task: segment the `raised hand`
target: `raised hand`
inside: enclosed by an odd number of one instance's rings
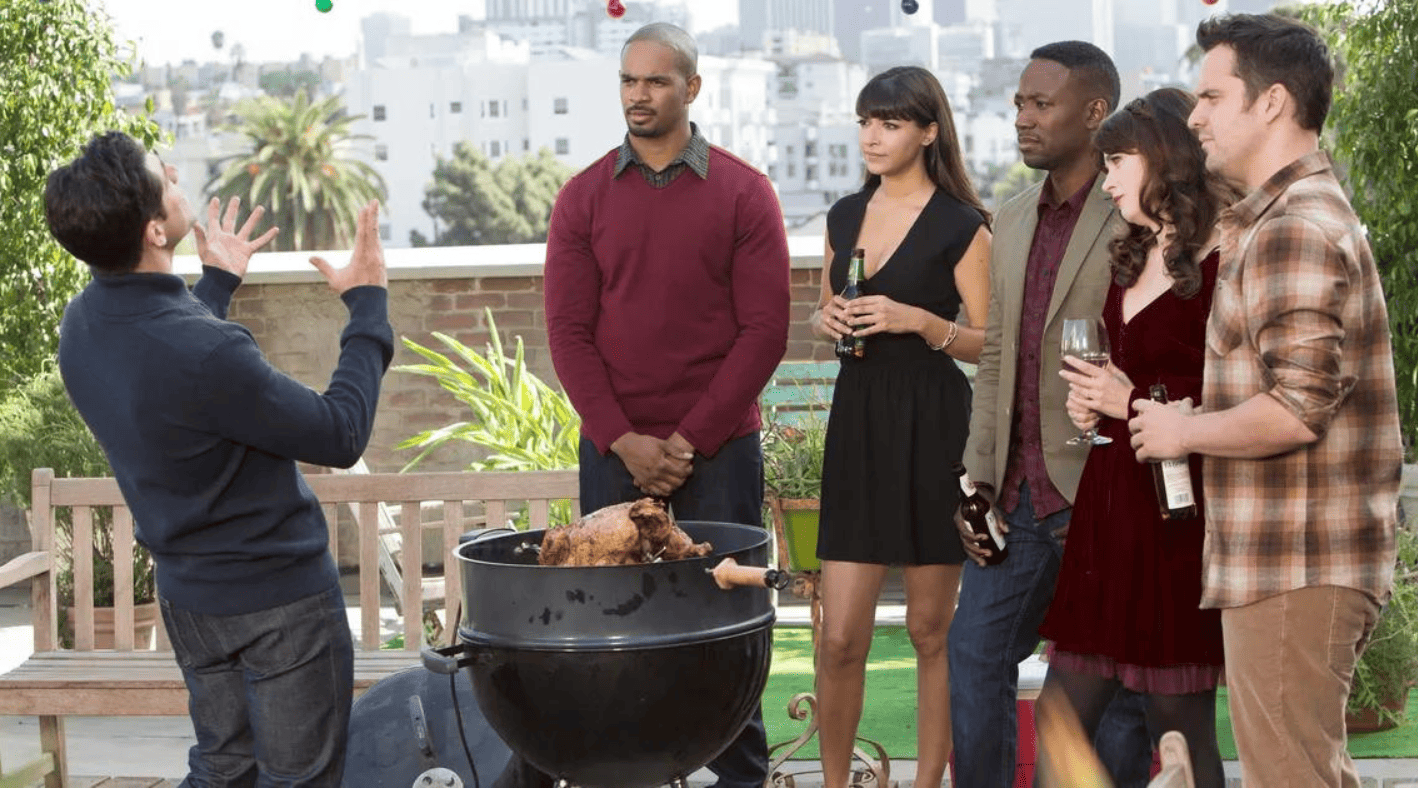
[[[387,288],[387,271],[378,229],[379,200],[372,200],[360,210],[357,222],[355,242],[349,262],[341,268],[335,268],[322,257],[312,256],[309,261],[325,278],[332,289],[341,294],[350,289],[361,286],[374,286]]]
[[[264,212],[264,207],[258,206],[254,208],[239,231],[234,231],[240,200],[236,197],[231,197],[224,215],[219,219],[220,199],[213,197],[208,206],[206,227],[200,221],[193,226],[199,257],[204,265],[214,267],[244,278],[252,254],[268,243],[278,234],[279,227],[272,227],[252,241],[250,236]]]

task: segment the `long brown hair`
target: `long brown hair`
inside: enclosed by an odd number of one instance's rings
[[[938,187],[958,200],[976,209],[988,224],[991,219],[966,171],[948,99],[938,80],[926,69],[915,66],[901,66],[892,68],[872,78],[859,93],[856,104],[856,112],[859,117],[883,120],[910,120],[924,129],[934,122],[938,127],[936,138],[925,150],[924,160],[927,175]],[[866,187],[873,188],[879,184],[881,176],[869,173],[865,181]]]
[[[1172,290],[1183,299],[1192,297],[1201,289],[1202,277],[1197,257],[1211,237],[1220,211],[1229,200],[1229,192],[1205,169],[1205,153],[1186,122],[1197,100],[1189,92],[1176,88],[1161,88],[1133,101],[1107,118],[1095,133],[1094,144],[1101,154],[1130,153],[1141,155],[1146,165],[1145,182],[1138,199],[1143,214],[1155,222],[1172,226],[1175,232],[1163,253],[1164,264],[1173,281]],[[1126,232],[1109,242],[1115,283],[1128,288],[1139,278],[1150,249],[1158,242],[1157,232],[1145,226],[1129,224]]]

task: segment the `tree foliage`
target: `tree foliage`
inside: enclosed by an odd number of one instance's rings
[[[370,164],[354,157],[351,142],[369,137],[351,133],[350,126],[362,116],[347,116],[338,96],[312,102],[300,91],[291,101],[262,97],[244,102],[235,109],[240,120],[234,129],[248,138],[252,149],[229,159],[224,170],[207,185],[224,201],[234,195],[250,206],[265,205],[268,220],[281,229],[272,246],[279,251],[336,249],[350,245],[358,211],[371,199],[383,199],[387,192],[382,178]]]
[[[1337,157],[1346,169],[1354,207],[1364,222],[1383,281],[1391,325],[1402,424],[1410,458],[1418,445],[1418,66],[1418,4],[1409,0],[1363,0],[1309,7],[1302,13],[1326,34],[1338,60],[1340,78],[1328,124],[1332,130]]]
[[[551,208],[561,187],[574,172],[545,149],[536,155],[519,158],[507,157],[495,166],[472,145],[462,142],[457,144],[452,159],[440,159],[434,170],[433,182],[426,191],[423,209],[435,219],[438,233],[433,245],[447,246],[456,245],[534,243],[546,241]]]
[[[85,0],[5,0],[0,3],[0,389],[35,375],[55,353],[59,320],[65,303],[87,282],[87,270],[50,238],[44,217],[42,195],[49,172],[77,156],[82,145],[96,133],[114,128],[128,133],[150,147],[159,140],[160,130],[144,117],[130,116],[114,106],[110,76],[132,70],[120,55],[108,20],[91,12]]]

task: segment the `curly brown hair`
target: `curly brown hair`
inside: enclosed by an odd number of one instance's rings
[[[1174,232],[1162,255],[1173,282],[1172,289],[1181,298],[1191,298],[1201,289],[1202,277],[1197,257],[1211,237],[1220,212],[1231,197],[1222,184],[1205,169],[1205,153],[1186,122],[1197,99],[1179,88],[1161,88],[1133,101],[1106,119],[1094,135],[1094,144],[1103,156],[1115,153],[1137,153],[1145,160],[1147,177],[1139,201],[1142,212],[1156,223],[1171,225]],[[1115,283],[1128,288],[1139,278],[1150,249],[1158,242],[1158,232],[1145,226],[1129,224],[1126,232],[1109,242]]]

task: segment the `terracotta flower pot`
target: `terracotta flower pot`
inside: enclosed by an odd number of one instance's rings
[[[134,609],[134,649],[139,650],[152,650],[154,646],[154,637],[160,618],[158,602],[136,603]],[[114,608],[104,607],[96,607],[93,612],[94,618],[94,649],[115,649],[115,615]],[[67,620],[66,628],[72,633],[76,612],[72,605],[65,608]]]
[[[1378,710],[1370,708],[1356,713],[1352,712],[1346,713],[1346,729],[1348,733],[1368,733],[1392,729],[1397,726],[1396,722],[1382,716]],[[1384,708],[1400,714],[1406,709],[1408,693],[1406,686],[1397,696],[1386,700],[1381,704]]]

